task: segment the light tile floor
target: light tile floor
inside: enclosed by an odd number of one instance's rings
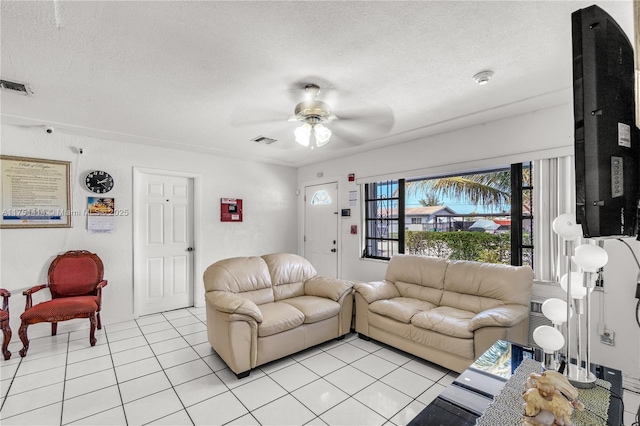
[[[340,341],[332,341],[257,368],[246,378],[239,381],[211,348],[207,340],[204,308],[188,308],[140,318],[134,321],[106,325],[95,334],[99,342],[93,347],[88,346],[88,320],[74,320],[58,324],[58,336],[51,336],[48,323],[29,327],[30,347],[27,357],[21,358],[17,352],[22,347],[16,332],[9,348],[13,354],[10,360],[0,362],[0,416],[2,425],[24,424],[37,425],[224,425],[406,425],[458,375],[445,369],[379,343],[361,340],[353,332]]]
[[[25,359],[18,355],[21,344],[16,332],[9,348],[13,354],[11,360],[0,362],[0,416],[2,425],[224,425],[405,425],[454,380],[457,374],[383,344],[359,339],[355,333],[340,341],[332,341],[257,368],[246,379],[238,380],[211,348],[207,341],[204,308],[188,308],[140,318],[138,320],[106,325],[97,334],[98,342],[95,347],[89,347],[87,321],[74,320],[59,324],[57,336],[50,336],[48,323],[30,327],[31,347]],[[625,390],[625,425],[632,425],[640,400],[640,395]]]

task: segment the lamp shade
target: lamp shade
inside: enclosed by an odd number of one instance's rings
[[[550,298],[545,301],[542,305],[542,311],[543,315],[551,321],[555,325],[560,325],[566,322],[567,312],[567,305],[566,301],[556,298]],[[570,315],[572,315],[572,311]]]
[[[316,145],[319,147],[324,145],[329,142],[330,136],[331,138],[332,132],[328,128],[321,124],[316,124],[314,127],[315,136],[316,140]]]
[[[294,131],[294,134],[296,142],[305,147],[309,146],[310,138],[312,129],[311,125],[305,123]]]
[[[590,244],[583,244],[575,248],[574,262],[586,272],[595,272],[606,264],[608,260],[608,254],[604,249],[598,246]]]
[[[587,294],[587,288],[583,284],[583,274],[579,272],[571,272],[571,297],[574,299],[582,299]],[[566,292],[567,288],[568,274],[566,274],[561,277],[560,284],[562,289]],[[591,275],[590,278],[592,282],[592,286],[588,290],[590,292],[592,291],[596,281],[597,277],[596,275]]]
[[[566,213],[560,215],[553,220],[552,227],[554,232],[563,238],[568,241],[572,241],[576,239],[582,235],[582,229],[581,225],[577,224],[576,219],[575,213]]]
[[[536,328],[534,331],[532,336],[537,345],[541,347],[545,353],[552,353],[560,349],[564,346],[565,340],[561,332],[554,328],[550,326],[543,325]]]

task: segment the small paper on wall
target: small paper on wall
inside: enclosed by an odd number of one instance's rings
[[[357,195],[358,191],[354,190],[355,191],[349,191],[349,206],[351,207],[355,207],[357,203]]]
[[[88,197],[87,222],[88,232],[93,234],[98,233],[113,233],[115,229],[115,202],[114,198]]]

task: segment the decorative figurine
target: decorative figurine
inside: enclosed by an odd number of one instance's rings
[[[578,390],[571,385],[563,375],[555,371],[548,370],[540,374],[532,373],[526,382],[523,397],[525,401],[523,405],[524,410],[523,425],[530,426],[568,426],[572,425],[571,418],[574,409],[583,410],[585,406],[577,400]]]

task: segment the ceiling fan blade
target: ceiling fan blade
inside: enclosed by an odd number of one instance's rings
[[[232,127],[240,127],[254,125],[279,123],[287,121],[287,116],[279,111],[261,108],[252,107],[250,108],[244,108],[233,112],[229,122]]]
[[[336,111],[336,116],[338,117],[337,124],[342,125],[347,123],[354,129],[361,126],[363,131],[375,133],[381,136],[386,135],[392,128],[395,121],[393,111],[388,107],[382,107],[364,108],[359,108],[358,110],[346,111]]]
[[[378,139],[388,135],[394,124],[394,117],[392,113],[386,113],[379,114],[380,110],[377,110],[378,114],[367,115],[367,113],[362,111],[353,114],[345,113],[341,113],[337,114],[338,119],[328,123],[328,127],[335,133],[352,145],[360,145],[372,140]]]
[[[369,140],[361,135],[355,134],[346,130],[342,128],[336,128],[332,127],[332,137],[329,145],[333,148],[348,147],[358,146],[366,143]]]

